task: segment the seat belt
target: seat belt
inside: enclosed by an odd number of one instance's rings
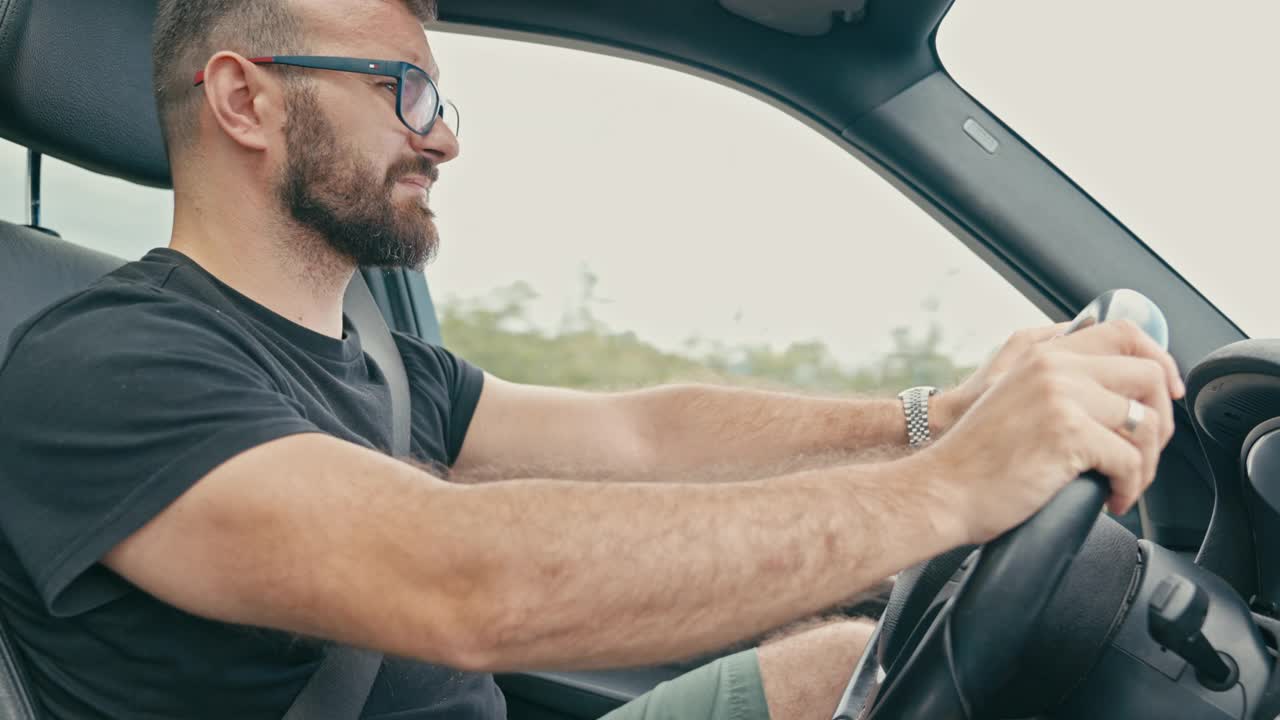
[[[300,692],[282,720],[358,720],[382,663],[382,652],[335,644],[327,648],[320,665]],[[344,299],[344,311],[358,334],[363,351],[370,356],[382,372],[389,385],[392,422],[392,454],[397,457],[408,457],[410,434],[410,393],[402,358],[384,319],[370,292],[363,275],[357,271],[349,283]]]
[[[392,454],[396,457],[408,457],[410,450],[410,422],[411,410],[409,386],[402,358],[384,318],[371,293],[362,273],[357,270],[348,286],[344,299],[344,311],[358,333],[363,351],[370,356],[381,370],[389,386],[392,421]]]

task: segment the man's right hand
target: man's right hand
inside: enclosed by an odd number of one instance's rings
[[[972,543],[985,543],[1026,519],[1069,482],[1086,471],[1096,469],[1111,480],[1109,507],[1114,514],[1126,513],[1154,478],[1159,455],[1173,434],[1172,401],[1186,393],[1173,359],[1131,322],[1107,322],[1035,346],[969,410],[956,426],[925,451],[938,471],[932,476],[943,494],[952,498]],[[1145,417],[1132,434],[1124,429],[1131,397],[1146,406]]]

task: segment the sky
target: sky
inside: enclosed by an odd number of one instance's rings
[[[437,300],[476,297],[521,280],[538,292],[535,323],[551,331],[581,298],[585,271],[598,277],[593,311],[615,330],[630,331],[666,349],[680,349],[690,337],[732,344],[822,340],[847,364],[865,363],[887,349],[893,327],[943,325],[946,349],[963,361],[978,361],[1017,328],[1048,321],[962,244],[853,157],[793,118],[735,90],[665,68],[562,48],[436,32],[429,37],[443,73],[442,91],[461,107],[463,156],[443,168],[432,198],[443,240],[440,256],[426,272]],[[956,80],[1106,206],[1251,334],[1280,336],[1280,319],[1269,312],[1270,272],[1280,266],[1280,227],[1272,212],[1280,147],[1272,29],[1280,25],[1280,3],[1226,2],[1208,10],[1145,0],[1052,3],[1023,0],[959,0],[939,32],[939,54]],[[168,241],[169,194],[96,177],[57,162],[46,162],[44,222],[73,240],[132,258]],[[0,142],[0,219],[22,219],[24,152]]]

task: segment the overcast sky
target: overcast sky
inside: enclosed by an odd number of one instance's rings
[[[584,268],[599,276],[597,312],[612,326],[675,349],[690,335],[730,343],[823,339],[847,362],[860,362],[887,348],[890,328],[904,324],[922,326],[934,315],[947,329],[947,347],[963,359],[977,360],[1016,327],[1043,322],[1041,315],[962,245],[855,159],[787,115],[733,90],[667,69],[595,55],[510,41],[435,33],[431,41],[444,74],[443,91],[462,107],[463,156],[443,169],[433,197],[444,241],[440,258],[427,272],[438,299],[473,296],[522,279],[540,293],[535,319],[550,329],[576,300]],[[940,55],[958,81],[1110,209],[1253,335],[1280,335],[1280,319],[1270,312],[1271,273],[1280,266],[1280,228],[1273,214],[1280,146],[1272,34],[1280,22],[1280,3],[1234,1],[1208,6],[1142,0],[1053,3],[1022,0],[959,0],[939,35]],[[46,171],[45,220],[68,238],[131,257],[168,241],[168,194],[97,178],[53,163]],[[0,143],[0,219],[21,219],[24,154],[14,146]],[[900,282],[906,268],[920,274],[911,289]],[[934,311],[920,287],[939,300]]]

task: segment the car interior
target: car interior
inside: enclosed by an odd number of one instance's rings
[[[851,675],[837,718],[1257,718],[1271,695],[1280,602],[1280,576],[1273,561],[1280,542],[1280,386],[1280,341],[1250,338],[1111,214],[953,80],[937,55],[934,34],[954,0],[591,0],[441,0],[438,31],[526,40],[656,63],[729,86],[786,112],[865,164],[950,232],[1051,318],[1064,321],[1090,309],[1106,315],[1108,291],[1131,288],[1159,308],[1167,322],[1168,348],[1187,378],[1188,394],[1175,408],[1177,432],[1162,456],[1156,481],[1132,518],[1100,516],[1105,480],[1082,477],[1024,526],[982,549],[960,548],[900,574],[884,604],[875,639]],[[0,136],[29,149],[29,223],[0,223],[0,338],[41,308],[125,263],[39,224],[40,158],[45,155],[136,184],[166,188],[170,178],[152,97],[150,59],[153,0],[0,0]],[[524,672],[499,675],[512,719],[595,718],[691,667],[691,662],[656,667],[587,672]],[[345,307],[365,338],[395,328],[441,343],[435,307],[422,273],[365,268],[354,279]],[[39,700],[24,676],[22,644],[5,631],[0,606],[0,718],[40,719]]]

